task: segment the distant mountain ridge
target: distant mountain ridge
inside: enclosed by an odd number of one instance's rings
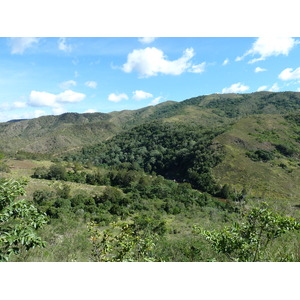
[[[37,153],[59,153],[72,149],[95,144],[108,139],[121,132],[150,121],[161,120],[165,122],[191,122],[208,127],[216,127],[231,123],[243,117],[255,114],[282,114],[300,111],[300,92],[257,92],[248,94],[215,94],[196,97],[179,102],[169,101],[154,106],[150,106],[135,110],[126,110],[107,113],[67,113],[57,116],[43,116],[38,118],[26,120],[14,120],[4,123],[0,123],[0,151],[11,152],[23,151]]]

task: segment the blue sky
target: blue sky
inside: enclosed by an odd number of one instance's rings
[[[283,37],[256,38],[226,37],[179,38],[171,37],[166,38],[114,37],[89,37],[13,38],[1,37],[0,42],[0,123],[13,119],[37,117],[43,115],[60,114],[66,112],[107,112],[139,108],[160,103],[169,100],[180,101],[191,97],[215,93],[251,93],[259,90],[274,91],[300,91],[300,38]]]

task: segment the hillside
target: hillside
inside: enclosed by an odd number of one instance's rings
[[[89,161],[97,165],[106,164],[113,167],[123,163],[132,164],[148,172],[154,171],[162,176],[183,182],[188,181],[196,188],[218,195],[221,187],[227,184],[238,191],[245,188],[254,197],[277,200],[281,199],[297,201],[300,195],[300,189],[297,184],[300,180],[299,166],[300,162],[300,139],[299,114],[300,100],[299,93],[277,93],[261,92],[252,94],[238,95],[233,94],[225,95],[214,95],[198,97],[164,107],[158,112],[142,119],[153,120],[154,115],[158,120],[135,126],[129,130],[118,134],[110,140],[91,147],[85,147],[83,151],[67,158],[69,160],[77,160],[85,163]],[[145,114],[145,110],[139,110],[140,115]]]
[[[293,200],[294,204],[299,204],[300,194],[300,188],[298,183],[300,182],[300,132],[299,113],[290,115],[268,114],[255,115],[243,118],[238,121],[226,132],[216,137],[215,141],[223,145],[226,153],[224,160],[217,166],[213,169],[213,173],[219,182],[235,185],[237,189],[245,188],[250,191],[252,195],[264,199],[283,200]]]
[[[72,113],[68,113],[58,116],[44,116],[39,118],[28,120],[19,120],[15,122],[0,123],[0,151],[8,153],[22,151],[36,153],[60,153],[74,149],[78,149],[83,146],[96,144],[96,143],[107,139],[122,131],[127,130],[133,127],[147,122],[159,120],[183,123],[190,122],[208,127],[216,127],[231,124],[242,117],[254,114],[282,114],[296,111],[300,109],[300,93],[292,92],[273,93],[269,92],[258,92],[249,94],[216,94],[196,97],[180,102],[169,101],[153,106],[143,108],[138,110],[114,112],[106,114],[102,113],[82,114]]]
[[[121,112],[84,114],[69,113],[58,116],[47,116],[29,120],[17,120],[0,124],[1,150],[7,154],[0,153],[0,173],[2,188],[15,183],[6,179],[16,179],[26,187],[28,201],[48,217],[48,223],[39,231],[46,244],[45,248],[23,249],[10,258],[14,261],[231,261],[252,261],[252,255],[255,261],[299,261],[299,232],[292,232],[278,238],[277,229],[283,232],[300,228],[300,223],[288,223],[299,219],[300,175],[300,94],[291,92],[277,93],[262,92],[250,94],[217,94],[197,97],[180,102],[169,101],[158,105],[133,111],[125,110]],[[253,249],[246,256],[229,257],[219,251],[212,250],[209,240],[214,229],[219,237],[223,229],[227,237],[229,228],[235,233],[239,225],[244,226],[248,213],[251,232],[257,226],[256,238],[260,239],[262,230],[256,222],[266,221],[266,234],[273,232],[275,241],[269,244],[267,251],[262,251],[259,259]],[[132,246],[123,252],[123,244]],[[253,246],[252,235],[248,246]],[[35,153],[46,154],[34,157]]]

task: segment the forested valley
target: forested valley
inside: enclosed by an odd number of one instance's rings
[[[300,261],[300,255],[300,93],[287,92],[283,93],[260,92],[249,94],[217,94],[197,97],[180,102],[169,102],[135,111],[124,111],[107,114],[66,114],[0,124],[1,131],[0,180],[0,261],[36,261],[151,262],[246,261]]]

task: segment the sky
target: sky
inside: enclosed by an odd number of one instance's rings
[[[100,37],[38,37],[0,37],[0,121],[4,122],[13,119],[33,118],[45,115],[56,115],[68,112],[105,112],[118,111],[126,109],[136,109],[170,100],[181,101],[192,97],[217,93],[250,93],[258,91],[300,91],[300,38],[284,37],[261,37],[257,38],[243,37]]]

